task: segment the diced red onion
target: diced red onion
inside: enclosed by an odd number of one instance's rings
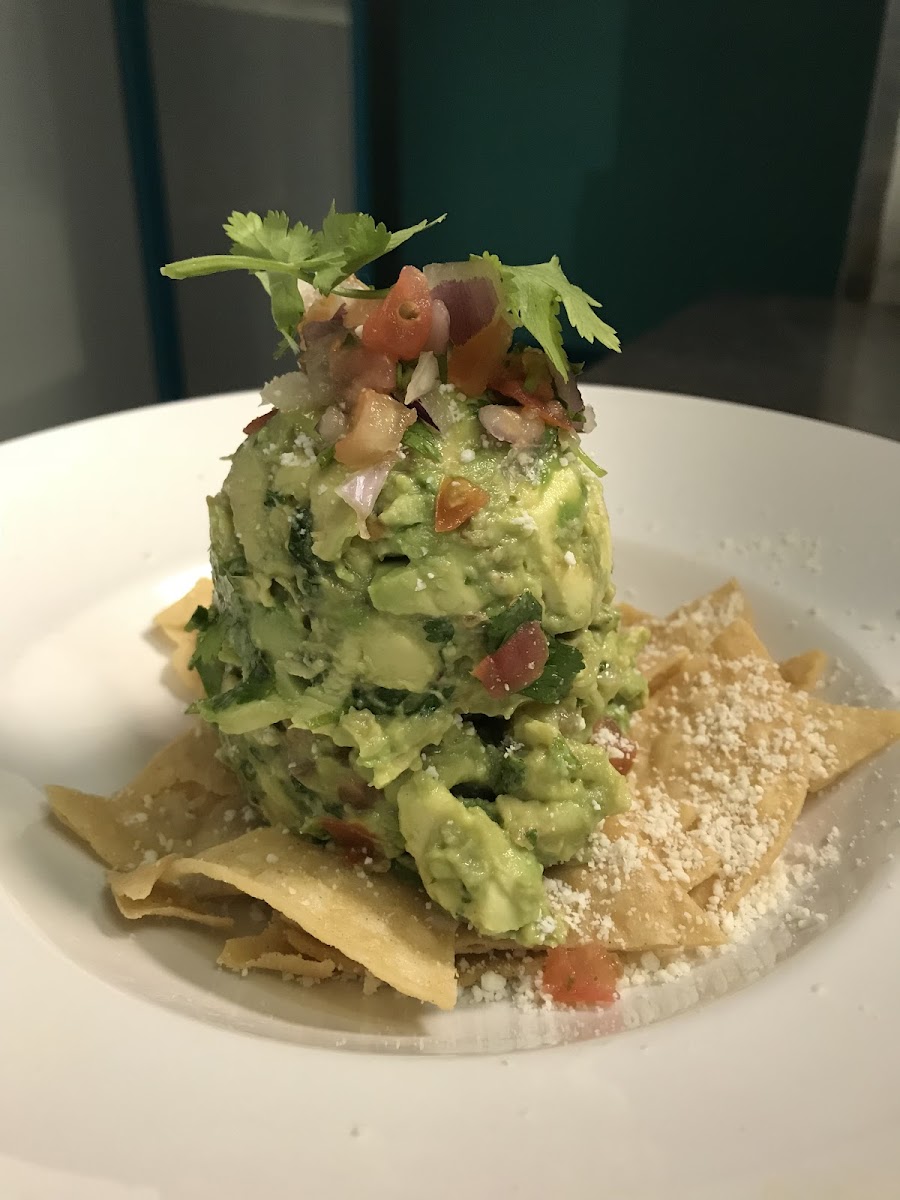
[[[347,421],[345,413],[336,405],[332,405],[325,410],[318,424],[318,431],[326,445],[332,445],[347,432]]]
[[[431,330],[425,345],[425,349],[436,354],[443,354],[447,347],[450,329],[450,315],[445,303],[432,295],[432,321]]]
[[[310,407],[314,409],[322,409],[336,402],[340,397],[340,390],[336,385],[332,374],[333,346],[330,339],[320,338],[312,343],[302,354],[302,367],[309,379],[312,400]]]
[[[406,390],[404,400],[408,406],[426,395],[438,383],[440,378],[437,358],[433,352],[426,350],[421,353]]]
[[[432,423],[442,435],[465,414],[458,400],[451,394],[446,394],[437,388],[423,397],[417,403],[416,408],[423,407]]]
[[[365,520],[371,515],[378,497],[390,473],[398,458],[397,454],[391,454],[380,462],[350,475],[346,481],[335,489],[337,495],[342,499],[356,512],[360,525],[360,533],[363,534]]]
[[[439,300],[446,306],[449,316],[449,338],[454,345],[461,345],[489,324],[496,314],[501,302],[502,288],[499,273],[489,260],[478,259],[467,262],[432,264],[425,267],[424,272],[431,288],[433,300]]]
[[[307,347],[316,341],[334,334],[345,334],[345,329],[343,321],[346,305],[341,304],[332,317],[326,320],[314,320],[304,322],[300,327],[300,332]]]
[[[551,373],[558,396],[570,414],[580,413],[584,406],[584,402],[577,384],[577,379],[574,371],[570,369],[568,378],[564,379],[560,372],[550,363]]]
[[[591,433],[596,428],[597,424],[595,413],[593,407],[589,405],[584,405],[584,420],[579,432],[584,433]]]
[[[544,422],[535,411],[517,407],[498,405],[485,405],[478,412],[479,419],[487,433],[498,440],[519,447],[533,446],[540,442],[544,433]]]

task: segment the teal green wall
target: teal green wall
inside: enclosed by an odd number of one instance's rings
[[[410,258],[457,258],[489,247],[509,262],[529,262],[559,253],[568,272],[605,303],[605,314],[627,340],[699,297],[726,290],[826,295],[833,290],[839,268],[877,51],[883,0],[557,0],[459,0],[440,2],[370,0],[369,13],[376,44],[369,66],[373,121],[372,203],[378,214],[403,224],[447,210],[448,222],[409,247]]]

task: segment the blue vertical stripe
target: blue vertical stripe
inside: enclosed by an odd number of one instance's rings
[[[184,395],[182,362],[171,281],[160,276],[158,269],[171,258],[167,216],[158,139],[153,81],[146,22],[145,0],[112,0],[112,7],[129,152],[133,179],[146,298],[152,341],[157,390],[162,400],[176,399]]]

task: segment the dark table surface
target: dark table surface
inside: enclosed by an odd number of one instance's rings
[[[629,342],[621,355],[610,355],[584,372],[585,381],[699,395],[802,414],[900,440],[900,308],[809,298],[763,297],[722,295],[683,310],[655,329]]]

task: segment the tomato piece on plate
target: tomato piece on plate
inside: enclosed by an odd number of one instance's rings
[[[508,351],[512,336],[512,328],[502,315],[498,314],[490,323],[460,346],[451,346],[448,353],[447,376],[448,382],[470,397],[482,395],[486,390],[489,380],[496,374]]]
[[[400,273],[398,279],[379,306],[366,317],[362,331],[362,343],[365,348],[405,361],[416,359],[424,348],[430,336],[432,323],[432,301],[430,288],[423,273],[415,267],[405,266]]]
[[[622,731],[616,721],[611,718],[602,718],[594,725],[591,741],[605,749],[611,766],[623,776],[629,773],[637,756],[638,750],[637,744]]]
[[[485,490],[463,478],[444,476],[436,496],[434,528],[436,532],[447,532],[457,529],[488,504],[490,497]]]
[[[377,839],[369,830],[359,823],[345,821],[335,817],[326,816],[321,818],[319,823],[332,840],[340,847],[351,861],[359,862],[368,857],[375,858],[380,856],[380,849]]]
[[[618,998],[616,986],[621,974],[621,965],[617,956],[599,944],[588,944],[580,946],[551,948],[547,953],[542,970],[542,989],[555,1003],[569,1006],[610,1004]]]
[[[472,675],[479,680],[492,698],[501,699],[511,693],[519,691],[539,678],[543,671],[549,655],[549,644],[539,621],[528,621],[522,625],[493,653],[482,659],[472,671]]]
[[[268,411],[254,418],[244,427],[243,432],[248,436],[253,434],[265,426],[278,410],[273,407]]]
[[[355,470],[375,465],[399,448],[406,429],[416,421],[417,413],[391,397],[365,387],[359,393],[351,414],[349,432],[335,443],[335,458],[341,464]]]

